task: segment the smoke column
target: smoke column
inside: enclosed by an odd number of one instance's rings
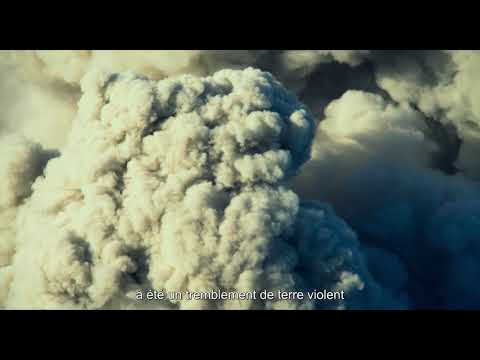
[[[480,244],[477,236],[480,224],[479,167],[475,156],[479,141],[480,111],[476,99],[480,53],[476,51],[366,51],[362,50],[162,51],[1,51],[0,60],[0,307],[8,309],[346,309],[479,308],[480,291],[475,284],[480,272]],[[199,300],[139,301],[134,294],[149,289],[168,291],[310,291],[323,289],[346,292],[344,301],[285,300],[213,301]]]

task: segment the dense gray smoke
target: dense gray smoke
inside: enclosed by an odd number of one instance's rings
[[[480,290],[475,284],[480,272],[480,186],[480,170],[475,155],[480,146],[480,106],[476,102],[480,63],[479,51],[382,51],[344,50],[159,51],[0,51],[0,308],[77,309],[345,309],[480,308]],[[226,292],[277,291],[344,291],[345,299],[336,301],[294,300],[139,300],[135,295],[150,289],[173,292],[222,290]]]
[[[478,76],[472,69],[477,52],[374,53],[374,76],[388,94],[349,90],[328,104],[318,127],[311,159],[293,182],[293,187],[301,197],[329,202],[356,232],[363,246],[369,269],[377,282],[385,286],[401,279],[412,307],[443,308],[477,308],[480,304],[480,294],[474,280],[480,273],[480,259],[478,235],[480,217],[476,207],[480,198],[479,185],[476,180],[478,168],[474,153],[478,128],[472,90],[466,82],[473,84]],[[385,280],[385,268],[390,268],[392,262],[401,265]],[[379,249],[392,255],[394,260],[378,255]],[[460,59],[472,61],[467,67]]]

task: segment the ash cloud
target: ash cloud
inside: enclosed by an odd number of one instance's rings
[[[9,281],[5,304],[6,308],[123,308],[148,306],[126,296],[133,292],[150,288],[169,291],[207,291],[218,288],[226,291],[289,290],[322,287],[343,290],[349,294],[361,290],[370,279],[355,246],[357,240],[352,231],[327,208],[302,205],[296,194],[287,188],[286,182],[308,158],[315,127],[312,115],[268,73],[248,68],[244,70],[222,70],[207,78],[188,75],[155,81],[131,73],[113,74],[92,72],[83,79],[79,111],[67,143],[60,156],[49,161],[43,173],[33,184],[33,193],[19,210],[16,253],[10,268],[13,278]],[[159,308],[224,308],[308,309],[315,305],[309,302],[269,301],[214,302],[185,300],[178,303],[158,304]],[[302,234],[295,224],[302,221],[317,221],[318,231],[326,231],[334,237]],[[308,258],[314,246],[319,256],[325,251],[325,261]],[[312,270],[302,276],[297,268],[306,266]]]
[[[478,232],[480,193],[477,160],[479,114],[476,93],[480,51],[380,51],[346,50],[162,51],[1,51],[0,58],[0,145],[2,152],[0,170],[0,308],[153,309],[296,309],[333,308],[338,309],[479,308],[480,294],[475,284],[480,272]],[[172,291],[331,290],[345,290],[345,300],[336,302],[288,301],[185,301],[143,302],[135,299],[134,292],[149,289]]]

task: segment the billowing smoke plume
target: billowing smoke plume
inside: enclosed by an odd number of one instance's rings
[[[35,179],[41,174],[42,170],[46,163],[54,154],[45,150],[39,145],[33,143],[18,135],[5,136],[0,138],[0,147],[2,150],[2,156],[0,159],[0,303],[4,301],[11,276],[10,270],[7,268],[11,265],[13,256],[15,252],[16,236],[16,215],[18,206],[28,197],[31,195],[31,187]]]
[[[476,100],[480,51],[382,51],[346,50],[162,51],[1,51],[0,56],[0,280],[0,308],[268,308],[479,308],[480,292],[475,285],[480,272],[480,243],[477,235],[480,224],[480,170],[475,155],[479,145],[480,108]],[[346,294],[344,301],[144,301],[135,298],[135,293],[149,289],[180,291],[320,290],[343,290]]]
[[[480,105],[477,100],[480,90],[479,84],[480,52],[476,51],[451,51],[447,52],[426,52],[410,56],[406,59],[399,57],[392,61],[386,62],[381,58],[377,75],[378,84],[387,91],[394,100],[398,102],[415,104],[425,114],[445,124],[454,126],[462,143],[455,164],[456,168],[466,174],[476,179],[480,178],[480,168],[477,161],[480,131]]]
[[[479,293],[474,281],[480,270],[480,254],[478,250],[478,215],[475,207],[480,199],[478,184],[464,176],[447,174],[437,168],[442,143],[437,142],[437,132],[430,127],[427,118],[406,103],[396,105],[387,103],[380,95],[348,90],[341,98],[330,103],[325,111],[326,117],[318,126],[316,140],[312,150],[312,158],[293,183],[295,190],[303,197],[331,202],[341,216],[353,227],[360,238],[370,271],[376,281],[387,288],[397,283],[413,302],[412,307],[474,307],[480,304]]]
[[[7,130],[21,131],[22,133],[48,147],[63,147],[77,108],[76,104],[81,95],[80,82],[87,72],[102,70],[112,72],[132,71],[155,80],[181,74],[191,74],[199,76],[206,76],[224,68],[239,69],[254,66],[272,72],[290,89],[301,91],[306,85],[308,77],[321,65],[336,62],[356,66],[369,55],[369,51],[276,51],[254,50],[229,51],[221,50],[214,51],[196,50],[174,51],[161,50],[153,51],[2,51],[0,53],[0,132]]]
[[[89,73],[82,81],[83,95],[79,103],[79,112],[67,142],[60,156],[49,161],[42,176],[33,184],[33,192],[17,215],[16,254],[9,270],[10,276],[5,303],[6,308],[93,308],[154,306],[192,308],[312,308],[313,302],[279,301],[181,301],[177,304],[142,304],[128,296],[139,290],[156,289],[171,292],[189,291],[202,292],[218,289],[241,292],[268,290],[298,290],[322,288],[342,290],[349,294],[367,287],[368,303],[376,301],[381,294],[368,295],[374,285],[358,252],[356,235],[329,208],[315,204],[302,206],[297,196],[286,187],[286,182],[308,158],[316,124],[308,111],[269,74],[250,68],[243,71],[223,70],[207,78],[185,75],[156,82],[132,73]],[[315,224],[315,233],[304,229],[310,221]]]

